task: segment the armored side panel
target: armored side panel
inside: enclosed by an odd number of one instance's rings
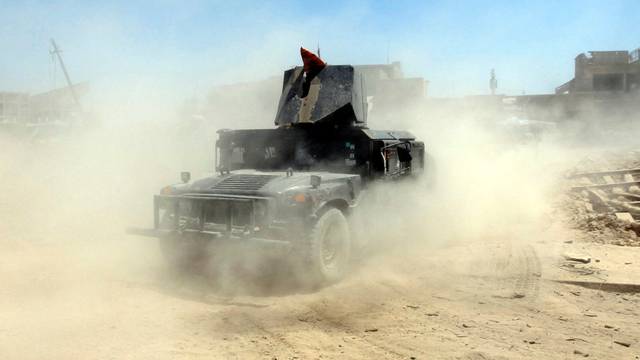
[[[335,121],[349,125],[365,126],[367,109],[364,79],[359,71],[348,65],[330,65],[308,79],[302,67],[296,67],[285,72],[282,92],[275,121],[276,126],[283,126],[304,123],[314,123]]]

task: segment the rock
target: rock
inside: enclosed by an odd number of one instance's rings
[[[618,219],[623,221],[634,222],[634,218],[632,216],[629,212],[616,212],[615,215],[617,218]]]
[[[574,352],[572,352],[576,355],[579,355],[584,357],[588,357],[589,355],[588,353],[584,353],[579,350],[574,350]]]
[[[577,254],[568,253],[564,253],[563,256],[566,260],[578,262],[586,264],[591,262],[591,258],[589,256]]]
[[[365,329],[364,332],[378,332],[378,329],[376,328],[372,328],[368,329]]]
[[[631,343],[629,342],[617,340],[614,340],[613,342],[619,345],[626,347],[630,347],[631,345]]]
[[[579,338],[572,337],[570,338],[564,339],[567,341],[572,341],[570,342],[578,341],[587,342],[586,340]]]

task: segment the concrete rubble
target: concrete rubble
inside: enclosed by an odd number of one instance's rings
[[[640,153],[636,151],[622,155],[614,156],[612,160],[606,161],[615,167],[604,170],[594,170],[599,162],[590,159],[573,170],[567,177],[571,184],[564,206],[570,215],[570,222],[574,227],[585,231],[590,234],[595,242],[609,243],[617,245],[632,246],[640,246]]]

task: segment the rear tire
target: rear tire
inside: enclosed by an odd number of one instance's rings
[[[311,281],[316,285],[330,284],[338,281],[342,279],[346,273],[349,266],[351,255],[351,246],[349,226],[347,220],[340,210],[332,208],[322,214],[310,231],[307,243],[302,258],[302,265],[309,276]]]

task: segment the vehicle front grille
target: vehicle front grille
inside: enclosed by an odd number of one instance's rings
[[[260,189],[271,180],[278,176],[270,175],[262,175],[240,174],[232,175],[226,178],[212,187],[211,190],[234,191],[255,191]]]
[[[166,197],[158,196],[156,202],[156,228],[172,230],[211,230],[215,229],[223,231],[228,231],[234,228],[240,227],[253,226],[255,220],[253,200],[239,200],[221,199]]]

